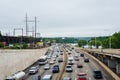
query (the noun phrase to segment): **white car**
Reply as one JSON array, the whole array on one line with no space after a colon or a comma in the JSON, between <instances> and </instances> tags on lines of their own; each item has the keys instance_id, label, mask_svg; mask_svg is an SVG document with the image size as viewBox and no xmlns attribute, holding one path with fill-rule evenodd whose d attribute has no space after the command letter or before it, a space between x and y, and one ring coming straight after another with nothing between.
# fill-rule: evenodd
<instances>
[{"instance_id":1,"label":"white car","mask_svg":"<svg viewBox=\"0 0 120 80\"><path fill-rule=\"evenodd\" d=\"M73 70L71 65L67 65L66 68L66 72L72 72Z\"/></svg>"},{"instance_id":2,"label":"white car","mask_svg":"<svg viewBox=\"0 0 120 80\"><path fill-rule=\"evenodd\" d=\"M52 79L52 75L47 75L43 76L42 80L51 80Z\"/></svg>"},{"instance_id":3,"label":"white car","mask_svg":"<svg viewBox=\"0 0 120 80\"><path fill-rule=\"evenodd\" d=\"M54 64L54 61L52 60L48 63L53 64Z\"/></svg>"},{"instance_id":4,"label":"white car","mask_svg":"<svg viewBox=\"0 0 120 80\"><path fill-rule=\"evenodd\" d=\"M50 69L50 65L49 64L45 64L44 67L45 70L49 70Z\"/></svg>"}]
</instances>

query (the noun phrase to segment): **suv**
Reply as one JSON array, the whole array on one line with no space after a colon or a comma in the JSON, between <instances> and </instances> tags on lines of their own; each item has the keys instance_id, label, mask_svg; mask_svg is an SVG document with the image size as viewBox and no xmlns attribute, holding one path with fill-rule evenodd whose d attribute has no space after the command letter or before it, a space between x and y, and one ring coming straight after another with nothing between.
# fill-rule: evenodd
<instances>
[{"instance_id":1,"label":"suv","mask_svg":"<svg viewBox=\"0 0 120 80\"><path fill-rule=\"evenodd\" d=\"M29 74L34 74L38 72L38 67L31 67L29 71Z\"/></svg>"},{"instance_id":2,"label":"suv","mask_svg":"<svg viewBox=\"0 0 120 80\"><path fill-rule=\"evenodd\" d=\"M94 76L96 79L102 79L103 77L101 71L97 70L95 70L94 72L93 70Z\"/></svg>"},{"instance_id":3,"label":"suv","mask_svg":"<svg viewBox=\"0 0 120 80\"><path fill-rule=\"evenodd\" d=\"M58 73L59 71L59 67L60 66L56 65L54 66L53 67L52 73L53 72L54 73Z\"/></svg>"}]
</instances>

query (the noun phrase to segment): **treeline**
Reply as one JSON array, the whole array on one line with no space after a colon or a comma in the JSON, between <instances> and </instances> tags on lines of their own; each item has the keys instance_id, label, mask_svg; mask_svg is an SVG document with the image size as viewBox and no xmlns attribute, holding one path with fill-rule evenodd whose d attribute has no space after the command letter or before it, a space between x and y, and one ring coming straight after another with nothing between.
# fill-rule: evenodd
<instances>
[{"instance_id":1,"label":"treeline","mask_svg":"<svg viewBox=\"0 0 120 80\"><path fill-rule=\"evenodd\" d=\"M116 48L114 49L119 48L120 48L120 32L118 32L114 33L112 36L100 37L95 37L88 41L84 40L79 40L78 45L79 47L80 45L80 47L88 44L88 45L92 46L96 46L98 48L100 46L102 46L102 48Z\"/></svg>"},{"instance_id":2,"label":"treeline","mask_svg":"<svg viewBox=\"0 0 120 80\"><path fill-rule=\"evenodd\" d=\"M60 43L77 43L78 41L78 39L76 38L69 37L61 38L63 37L59 37L57 38L42 38L43 43L44 42L48 42L53 43L53 42Z\"/></svg>"}]
</instances>

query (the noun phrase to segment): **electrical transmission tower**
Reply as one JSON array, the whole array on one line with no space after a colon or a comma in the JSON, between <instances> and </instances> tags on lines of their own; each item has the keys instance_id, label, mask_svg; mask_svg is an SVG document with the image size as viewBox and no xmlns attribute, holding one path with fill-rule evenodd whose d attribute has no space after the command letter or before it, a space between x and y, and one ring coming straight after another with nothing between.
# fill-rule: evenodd
<instances>
[{"instance_id":1,"label":"electrical transmission tower","mask_svg":"<svg viewBox=\"0 0 120 80\"><path fill-rule=\"evenodd\" d=\"M35 39L36 41L37 28L37 21L38 23L36 15L34 20L28 20L28 18L27 13L25 19L26 17L26 36L28 36L28 33L31 32L33 33L33 36L31 36L35 38L34 42L36 42ZM29 30L28 22L29 23L30 22L34 22L34 26L33 30Z\"/></svg>"}]
</instances>

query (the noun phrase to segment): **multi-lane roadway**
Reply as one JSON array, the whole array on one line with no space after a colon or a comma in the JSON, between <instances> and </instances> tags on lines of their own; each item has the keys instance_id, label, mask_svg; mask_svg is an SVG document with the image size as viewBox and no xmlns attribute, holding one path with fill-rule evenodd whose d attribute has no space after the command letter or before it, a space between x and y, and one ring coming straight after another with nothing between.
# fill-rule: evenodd
<instances>
[{"instance_id":1,"label":"multi-lane roadway","mask_svg":"<svg viewBox=\"0 0 120 80\"><path fill-rule=\"evenodd\" d=\"M50 69L48 70L46 70L44 69L44 65L39 65L37 61L37 64L32 66L39 66L39 70L38 73L31 75L29 75L29 69L25 72L27 73L24 78L26 80L32 80L32 76L38 74L41 76L41 80L43 77L44 76L48 74L52 75L52 80L58 80L59 74L60 76L61 68L62 70L64 65L65 66L65 70L62 72L62 76L61 80L62 79L65 77L69 77L73 80L78 80L78 76L77 74L81 72L84 73L86 73L86 76L87 80L98 80L94 78L93 73L94 70L100 70L102 72L103 78L104 79L97 79L100 80L114 80L111 75L104 70L101 66L88 55L84 53L84 57L81 57L80 54L83 53L82 51L78 50L77 51L74 47L73 49L70 47L64 46L64 50L63 48L63 44L62 46L54 45L54 47L52 47L51 53L50 51L51 56L48 60L47 58L48 64L51 60L56 59L54 62L55 63L50 65ZM68 59L69 57L73 57L73 63L72 67L73 71L71 72L66 72L66 65L63 64L65 60L67 65L68 65ZM59 73L54 73L52 72L54 64L55 65L59 65L60 69ZM79 63L81 63L83 67L82 68L78 68L77 65ZM89 58L89 62L85 63L87 62L84 62L85 57ZM64 61L62 62L58 62L59 58L63 58ZM79 59L78 61L74 60L76 55L78 55L78 59ZM65 58L64 57L66 53L67 55L67 58ZM58 55L58 57L56 56L54 55ZM49 54L50 53L46 54L49 55ZM61 54L62 52L63 54L63 55ZM67 54L69 53L70 53L72 54ZM67 59L67 62L66 60Z\"/></svg>"}]
</instances>

